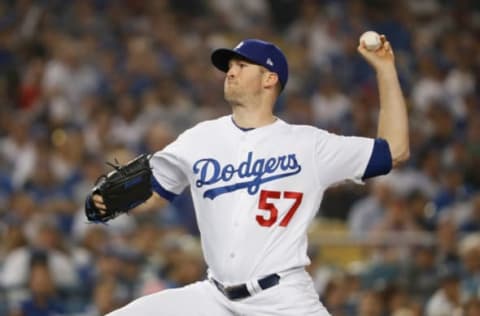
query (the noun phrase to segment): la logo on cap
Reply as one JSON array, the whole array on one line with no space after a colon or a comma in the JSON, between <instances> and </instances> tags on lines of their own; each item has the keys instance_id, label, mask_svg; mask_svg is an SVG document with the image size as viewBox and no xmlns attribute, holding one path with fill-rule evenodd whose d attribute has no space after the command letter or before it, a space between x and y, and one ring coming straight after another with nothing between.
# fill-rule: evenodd
<instances>
[{"instance_id":1,"label":"la logo on cap","mask_svg":"<svg viewBox=\"0 0 480 316\"><path fill-rule=\"evenodd\" d=\"M268 58L266 62L268 65L273 66L274 64L270 58Z\"/></svg>"}]
</instances>

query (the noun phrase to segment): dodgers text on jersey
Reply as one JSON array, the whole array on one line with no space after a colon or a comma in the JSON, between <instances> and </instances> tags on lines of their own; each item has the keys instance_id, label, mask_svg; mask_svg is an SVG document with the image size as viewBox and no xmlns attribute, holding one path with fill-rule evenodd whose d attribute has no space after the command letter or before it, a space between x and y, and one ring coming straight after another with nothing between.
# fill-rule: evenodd
<instances>
[{"instance_id":1,"label":"dodgers text on jersey","mask_svg":"<svg viewBox=\"0 0 480 316\"><path fill-rule=\"evenodd\" d=\"M254 159L253 152L249 152L245 160L241 162L237 167L232 164L222 165L219 161L213 158L206 158L200 159L193 164L193 171L198 177L195 183L198 188L208 185L212 186L216 184L220 185L206 190L202 197L213 199L219 195L245 188L250 195L256 194L260 188L261 184L297 174L301 171L301 167L296 158L296 154L288 154L275 157ZM241 182L226 184L235 177ZM245 179L249 179L246 181L240 181Z\"/></svg>"}]
</instances>

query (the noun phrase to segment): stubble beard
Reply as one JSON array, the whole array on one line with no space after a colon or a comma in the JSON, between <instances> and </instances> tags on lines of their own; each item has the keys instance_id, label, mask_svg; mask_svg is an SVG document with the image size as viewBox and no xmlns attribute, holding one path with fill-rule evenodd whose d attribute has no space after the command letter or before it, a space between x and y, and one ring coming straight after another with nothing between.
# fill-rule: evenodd
<instances>
[{"instance_id":1,"label":"stubble beard","mask_svg":"<svg viewBox=\"0 0 480 316\"><path fill-rule=\"evenodd\" d=\"M224 87L224 99L230 104L232 108L237 107L243 107L249 104L257 103L254 101L257 100L261 93L260 91L255 91L251 93L243 91L240 87L236 86L232 87Z\"/></svg>"},{"instance_id":2,"label":"stubble beard","mask_svg":"<svg viewBox=\"0 0 480 316\"><path fill-rule=\"evenodd\" d=\"M237 91L232 91L231 87L230 89L226 88L224 92L224 99L233 107L237 107L242 105L243 104L241 101L241 94Z\"/></svg>"}]
</instances>

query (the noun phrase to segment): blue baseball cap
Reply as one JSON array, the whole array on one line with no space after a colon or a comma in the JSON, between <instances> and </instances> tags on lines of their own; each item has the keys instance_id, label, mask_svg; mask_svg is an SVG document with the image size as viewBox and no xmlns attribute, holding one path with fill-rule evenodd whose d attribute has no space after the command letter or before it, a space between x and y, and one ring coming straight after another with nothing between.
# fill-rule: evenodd
<instances>
[{"instance_id":1,"label":"blue baseball cap","mask_svg":"<svg viewBox=\"0 0 480 316\"><path fill-rule=\"evenodd\" d=\"M241 42L233 49L222 48L214 50L211 56L211 60L214 66L223 72L227 72L230 60L235 57L239 57L251 62L262 66L268 69L269 71L277 73L282 89L283 90L288 80L288 64L285 56L281 50L275 45L271 43L257 39L246 39Z\"/></svg>"}]
</instances>

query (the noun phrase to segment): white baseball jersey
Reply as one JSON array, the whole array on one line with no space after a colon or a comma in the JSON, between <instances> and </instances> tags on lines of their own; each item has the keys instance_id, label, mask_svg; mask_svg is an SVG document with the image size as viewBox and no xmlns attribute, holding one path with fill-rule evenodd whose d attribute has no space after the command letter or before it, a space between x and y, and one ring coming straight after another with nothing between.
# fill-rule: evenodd
<instances>
[{"instance_id":1,"label":"white baseball jersey","mask_svg":"<svg viewBox=\"0 0 480 316\"><path fill-rule=\"evenodd\" d=\"M181 134L176 141L154 155L151 164L156 182L155 189L160 195L170 199L190 186L200 232L203 251L211 276L225 284L237 284L256 278L309 264L307 253L307 227L319 208L324 191L330 185L347 179L360 181L370 160L374 146L374 139L338 136L311 126L291 125L279 119L270 125L246 131L238 128L230 115L201 123Z\"/></svg>"}]
</instances>

